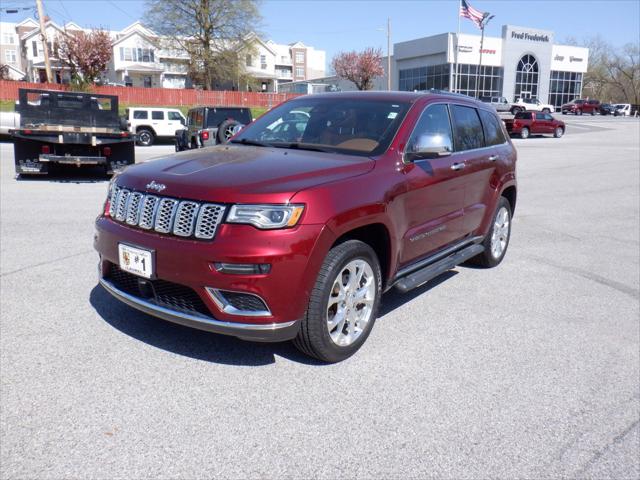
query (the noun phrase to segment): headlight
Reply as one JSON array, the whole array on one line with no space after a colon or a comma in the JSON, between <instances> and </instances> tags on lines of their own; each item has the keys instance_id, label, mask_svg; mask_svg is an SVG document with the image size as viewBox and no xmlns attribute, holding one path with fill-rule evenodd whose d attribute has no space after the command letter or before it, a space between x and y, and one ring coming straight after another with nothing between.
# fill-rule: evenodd
<instances>
[{"instance_id":1,"label":"headlight","mask_svg":"<svg viewBox=\"0 0 640 480\"><path fill-rule=\"evenodd\" d=\"M304 205L244 205L240 204L231 206L226 222L235 223L250 224L261 229L275 229L295 226L300 218L304 209Z\"/></svg>"}]
</instances>

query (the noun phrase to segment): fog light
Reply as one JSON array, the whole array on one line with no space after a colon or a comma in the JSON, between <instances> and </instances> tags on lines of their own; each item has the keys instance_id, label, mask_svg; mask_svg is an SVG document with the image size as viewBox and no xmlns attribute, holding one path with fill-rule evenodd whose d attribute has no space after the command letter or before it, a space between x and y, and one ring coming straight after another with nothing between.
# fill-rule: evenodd
<instances>
[{"instance_id":1,"label":"fog light","mask_svg":"<svg viewBox=\"0 0 640 480\"><path fill-rule=\"evenodd\" d=\"M270 272L271 266L270 264L247 264L225 263L217 262L213 264L215 269L220 273L237 274L267 274Z\"/></svg>"}]
</instances>

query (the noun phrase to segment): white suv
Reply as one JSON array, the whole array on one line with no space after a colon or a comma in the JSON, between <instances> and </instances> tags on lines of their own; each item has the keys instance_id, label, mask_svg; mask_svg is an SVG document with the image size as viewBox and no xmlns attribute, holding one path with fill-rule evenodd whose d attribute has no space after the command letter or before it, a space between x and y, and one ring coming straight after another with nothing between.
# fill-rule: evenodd
<instances>
[{"instance_id":1,"label":"white suv","mask_svg":"<svg viewBox=\"0 0 640 480\"><path fill-rule=\"evenodd\" d=\"M513 105L511 109L511 113L515 115L517 113L521 111L534 111L546 113L550 113L555 111L555 107L550 104L544 104L536 99L527 99L519 98Z\"/></svg>"},{"instance_id":2,"label":"white suv","mask_svg":"<svg viewBox=\"0 0 640 480\"><path fill-rule=\"evenodd\" d=\"M133 133L137 134L137 141L138 145L149 146L153 144L156 138L163 138L169 140L174 140L176 131L184 128L186 120L181 111L177 109L138 107L131 107L126 109L125 114L129 131Z\"/></svg>"}]
</instances>

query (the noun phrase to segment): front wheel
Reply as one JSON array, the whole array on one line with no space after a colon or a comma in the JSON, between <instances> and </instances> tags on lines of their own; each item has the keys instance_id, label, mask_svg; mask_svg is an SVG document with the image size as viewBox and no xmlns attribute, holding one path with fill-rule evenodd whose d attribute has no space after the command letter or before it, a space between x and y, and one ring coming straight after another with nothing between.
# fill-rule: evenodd
<instances>
[{"instance_id":1,"label":"front wheel","mask_svg":"<svg viewBox=\"0 0 640 480\"><path fill-rule=\"evenodd\" d=\"M522 139L526 139L529 137L530 133L529 129L527 127L523 127L525 128L522 128L520 135Z\"/></svg>"},{"instance_id":2,"label":"front wheel","mask_svg":"<svg viewBox=\"0 0 640 480\"><path fill-rule=\"evenodd\" d=\"M564 129L561 127L557 127L554 131L554 136L555 138L559 138L563 136L564 132Z\"/></svg>"},{"instance_id":3,"label":"front wheel","mask_svg":"<svg viewBox=\"0 0 640 480\"><path fill-rule=\"evenodd\" d=\"M380 266L375 252L366 244L357 240L349 240L332 248L324 261L311 294L309 304L301 325L298 335L294 340L294 345L301 351L324 362L333 363L341 361L351 356L364 344L374 325L380 300L382 280Z\"/></svg>"},{"instance_id":4,"label":"front wheel","mask_svg":"<svg viewBox=\"0 0 640 480\"><path fill-rule=\"evenodd\" d=\"M580 115L581 116L583 112L581 111L583 110L579 109L576 111L576 115Z\"/></svg>"},{"instance_id":5,"label":"front wheel","mask_svg":"<svg viewBox=\"0 0 640 480\"><path fill-rule=\"evenodd\" d=\"M502 261L506 253L509 244L511 229L511 215L512 217L511 207L507 199L501 196L498 202L492 221L491 228L483 241L484 251L469 261L472 263L487 268L495 267Z\"/></svg>"}]
</instances>

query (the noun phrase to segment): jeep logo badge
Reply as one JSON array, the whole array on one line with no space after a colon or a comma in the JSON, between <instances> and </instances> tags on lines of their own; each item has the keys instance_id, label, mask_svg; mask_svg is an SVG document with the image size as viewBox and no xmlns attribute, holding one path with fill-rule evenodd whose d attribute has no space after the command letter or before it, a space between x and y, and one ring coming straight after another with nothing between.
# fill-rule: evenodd
<instances>
[{"instance_id":1,"label":"jeep logo badge","mask_svg":"<svg viewBox=\"0 0 640 480\"><path fill-rule=\"evenodd\" d=\"M166 189L166 185L158 183L154 182L156 181L152 181L146 185L146 188L149 189L154 190L158 192L160 192Z\"/></svg>"}]
</instances>

